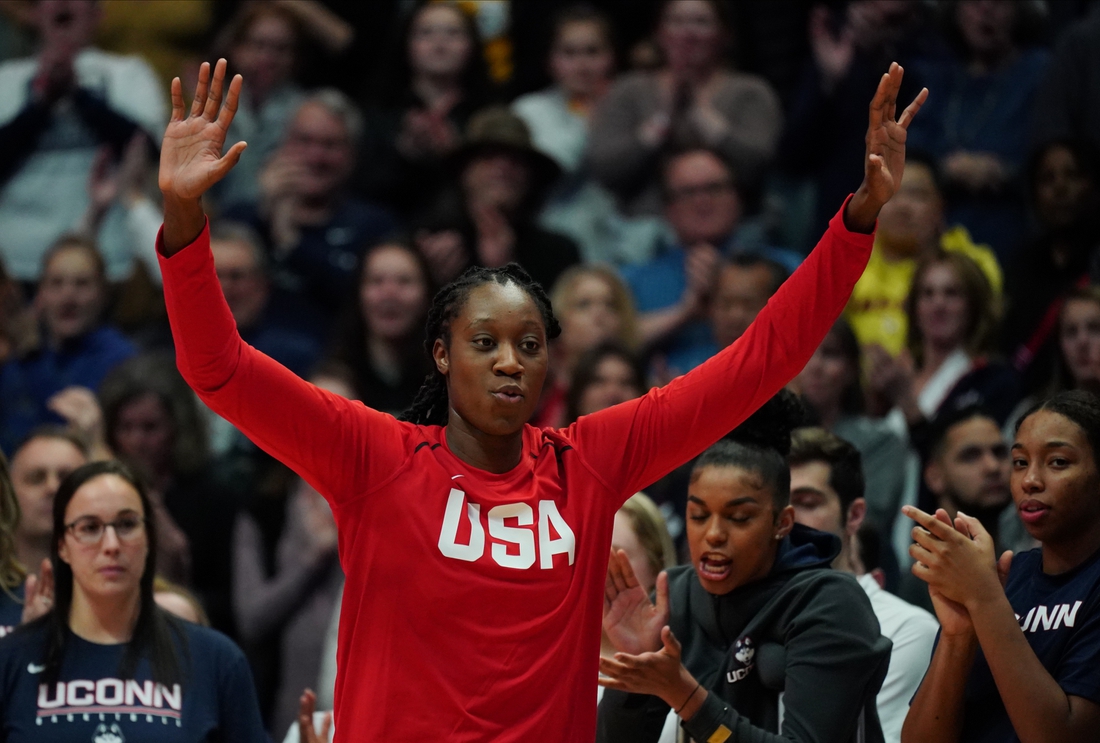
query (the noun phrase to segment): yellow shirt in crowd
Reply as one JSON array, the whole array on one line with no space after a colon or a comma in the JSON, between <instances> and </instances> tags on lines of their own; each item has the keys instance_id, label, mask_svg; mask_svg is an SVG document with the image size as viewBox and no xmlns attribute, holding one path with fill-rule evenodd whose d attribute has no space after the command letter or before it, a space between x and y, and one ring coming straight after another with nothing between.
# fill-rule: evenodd
<instances>
[{"instance_id":1,"label":"yellow shirt in crowd","mask_svg":"<svg viewBox=\"0 0 1100 743\"><path fill-rule=\"evenodd\" d=\"M861 346L877 343L892 355L897 355L906 346L907 322L904 306L917 263L916 259L887 260L877 240L865 271L855 286L845 314ZM967 230L961 226L955 226L945 231L940 239L943 251L963 253L979 266L989 281L995 297L1000 301L1003 289L1003 275L994 253L988 246L975 244Z\"/></svg>"}]
</instances>

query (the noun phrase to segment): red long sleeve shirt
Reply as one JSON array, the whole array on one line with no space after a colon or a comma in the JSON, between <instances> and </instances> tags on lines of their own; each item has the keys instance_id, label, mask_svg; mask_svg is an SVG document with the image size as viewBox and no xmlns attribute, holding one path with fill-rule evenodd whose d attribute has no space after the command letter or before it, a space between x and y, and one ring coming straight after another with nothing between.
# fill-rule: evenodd
<instances>
[{"instance_id":1,"label":"red long sleeve shirt","mask_svg":"<svg viewBox=\"0 0 1100 743\"><path fill-rule=\"evenodd\" d=\"M838 213L815 250L772 299L740 340L691 372L642 397L583 418L564 430L524 428L522 461L510 472L494 475L466 464L449 451L442 426L415 426L316 388L241 341L217 282L206 229L191 246L160 262L180 371L204 401L272 455L289 465L329 500L338 523L340 556L347 580L342 604L335 697L337 741L591 741L595 735L597 665L606 567L615 512L627 497L698 454L742 421L798 373L841 312L870 255L872 236L849 232Z\"/></svg>"}]
</instances>

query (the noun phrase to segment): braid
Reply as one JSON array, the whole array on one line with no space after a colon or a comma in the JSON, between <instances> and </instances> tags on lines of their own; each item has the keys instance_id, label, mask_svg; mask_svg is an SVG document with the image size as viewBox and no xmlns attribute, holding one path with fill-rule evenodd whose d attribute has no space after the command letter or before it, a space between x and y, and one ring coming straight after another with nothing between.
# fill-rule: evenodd
<instances>
[{"instance_id":1,"label":"braid","mask_svg":"<svg viewBox=\"0 0 1100 743\"><path fill-rule=\"evenodd\" d=\"M437 338L449 347L451 321L458 315L472 290L478 286L488 283L516 284L532 298L542 317L548 341L560 336L561 328L553 313L550 299L544 288L537 282L517 263L510 263L500 268L471 267L435 295L426 320L425 348L430 357ZM425 378L414 400L397 419L420 425L447 425L449 402L445 377L436 369Z\"/></svg>"}]
</instances>

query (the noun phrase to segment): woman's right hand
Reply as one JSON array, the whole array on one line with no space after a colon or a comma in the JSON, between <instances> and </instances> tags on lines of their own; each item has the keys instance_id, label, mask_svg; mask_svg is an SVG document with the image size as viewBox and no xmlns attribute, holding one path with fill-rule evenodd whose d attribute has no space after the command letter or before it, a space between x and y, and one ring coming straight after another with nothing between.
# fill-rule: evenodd
<instances>
[{"instance_id":1,"label":"woman's right hand","mask_svg":"<svg viewBox=\"0 0 1100 743\"><path fill-rule=\"evenodd\" d=\"M166 197L187 201L197 201L204 192L221 179L238 161L246 146L245 142L237 142L225 155L221 155L228 129L236 112L243 79L239 74L233 77L222 105L226 60L221 58L214 69L212 80L210 65L204 62L200 68L195 97L189 114L185 118L181 81L176 77L171 84L172 113L161 147L159 186Z\"/></svg>"},{"instance_id":2,"label":"woman's right hand","mask_svg":"<svg viewBox=\"0 0 1100 743\"><path fill-rule=\"evenodd\" d=\"M606 582L603 621L604 630L617 651L634 655L657 651L662 647L661 630L669 622L668 584L667 574L663 571L658 575L656 585L656 605L650 601L647 591L639 584L625 552L612 550L610 557Z\"/></svg>"},{"instance_id":3,"label":"woman's right hand","mask_svg":"<svg viewBox=\"0 0 1100 743\"><path fill-rule=\"evenodd\" d=\"M313 719L316 701L316 695L312 690L306 689L300 699L298 723L299 727L299 739L301 743L327 743L330 738L332 723L332 712L327 713L324 717L319 731L315 729Z\"/></svg>"}]
</instances>

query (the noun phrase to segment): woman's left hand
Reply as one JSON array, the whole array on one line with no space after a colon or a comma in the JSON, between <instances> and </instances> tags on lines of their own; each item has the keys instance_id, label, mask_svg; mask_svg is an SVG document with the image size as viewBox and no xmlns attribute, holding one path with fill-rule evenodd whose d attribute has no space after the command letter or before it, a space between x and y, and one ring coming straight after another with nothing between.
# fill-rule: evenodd
<instances>
[{"instance_id":1,"label":"woman's left hand","mask_svg":"<svg viewBox=\"0 0 1100 743\"><path fill-rule=\"evenodd\" d=\"M697 688L697 683L681 662L681 645L666 625L661 632L662 648L657 651L638 654L616 653L613 658L600 658L599 670L601 675L597 682L602 686L634 693L658 696L675 709L683 708L686 698Z\"/></svg>"},{"instance_id":2,"label":"woman's left hand","mask_svg":"<svg viewBox=\"0 0 1100 743\"><path fill-rule=\"evenodd\" d=\"M25 624L35 620L52 610L54 603L54 583L52 565L49 559L44 559L38 576L32 575L28 576L25 583L24 602L21 623Z\"/></svg>"},{"instance_id":3,"label":"woman's left hand","mask_svg":"<svg viewBox=\"0 0 1100 743\"><path fill-rule=\"evenodd\" d=\"M943 514L931 515L907 505L902 512L918 524L913 530L914 544L910 546L910 554L916 561L911 571L942 596L971 610L975 605L1003 593L994 546L992 538L977 519L959 513L951 525Z\"/></svg>"}]
</instances>

